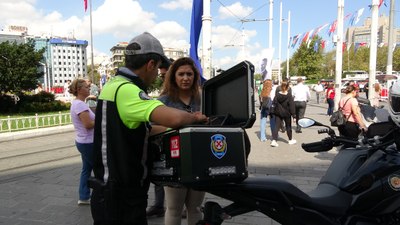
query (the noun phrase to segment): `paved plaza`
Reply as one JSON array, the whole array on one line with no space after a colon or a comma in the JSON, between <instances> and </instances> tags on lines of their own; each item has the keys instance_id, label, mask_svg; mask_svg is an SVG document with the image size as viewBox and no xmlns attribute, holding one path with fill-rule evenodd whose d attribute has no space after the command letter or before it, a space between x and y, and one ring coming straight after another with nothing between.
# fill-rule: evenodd
<instances>
[{"instance_id":1,"label":"paved plaza","mask_svg":"<svg viewBox=\"0 0 400 225\"><path fill-rule=\"evenodd\" d=\"M74 134L71 126L57 128L46 132L42 130L39 136L36 131L12 134L0 134L0 184L0 224L15 225L57 224L86 225L92 224L90 206L78 206L77 202L79 177L81 166L79 154L74 145ZM288 145L286 133L280 133L279 147L274 148L270 146L271 131L267 125L267 142L260 142L259 137L259 117L252 128L247 130L251 141L252 147L249 159L249 171L251 177L264 177L270 175L278 175L288 180L306 192L314 188L336 154L336 149L323 153L306 153L301 148L301 143L318 141L327 134L317 135L317 127L303 129L303 134L292 133L298 143L294 145ZM277 223L257 212L252 212L226 221L224 224L244 224L252 225ZM317 104L312 101L307 105L306 117L310 117L328 125L329 117L325 115L327 107L326 103ZM57 144L62 145L49 152L38 158L21 159L28 156L32 157L31 149L43 149L40 154ZM205 201L213 200L219 202L222 206L230 203L218 197L207 194ZM163 225L163 218L149 218L149 225ZM66 156L61 160L45 160L55 154L61 154ZM149 195L149 205L151 205L154 199L153 187L151 185ZM23 151L19 160L12 157L12 152ZM29 167L24 167L22 163L28 163L38 159L37 163L31 163ZM182 224L187 224L184 219Z\"/></svg>"}]
</instances>

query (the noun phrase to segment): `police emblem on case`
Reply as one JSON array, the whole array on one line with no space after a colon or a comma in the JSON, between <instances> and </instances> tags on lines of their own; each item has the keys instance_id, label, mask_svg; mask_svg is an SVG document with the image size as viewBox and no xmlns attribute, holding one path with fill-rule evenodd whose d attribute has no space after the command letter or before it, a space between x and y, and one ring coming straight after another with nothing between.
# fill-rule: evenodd
<instances>
[{"instance_id":1,"label":"police emblem on case","mask_svg":"<svg viewBox=\"0 0 400 225\"><path fill-rule=\"evenodd\" d=\"M226 138L224 135L218 134L216 134L211 137L211 145L210 143L211 150L214 156L220 159L225 156L225 155L227 151L227 145Z\"/></svg>"},{"instance_id":2,"label":"police emblem on case","mask_svg":"<svg viewBox=\"0 0 400 225\"><path fill-rule=\"evenodd\" d=\"M149 100L152 98L148 96L144 91L140 91L139 94L140 99L145 100Z\"/></svg>"},{"instance_id":3,"label":"police emblem on case","mask_svg":"<svg viewBox=\"0 0 400 225\"><path fill-rule=\"evenodd\" d=\"M394 174L390 176L389 175L388 182L391 188L395 191L400 191L400 176L396 174Z\"/></svg>"}]
</instances>

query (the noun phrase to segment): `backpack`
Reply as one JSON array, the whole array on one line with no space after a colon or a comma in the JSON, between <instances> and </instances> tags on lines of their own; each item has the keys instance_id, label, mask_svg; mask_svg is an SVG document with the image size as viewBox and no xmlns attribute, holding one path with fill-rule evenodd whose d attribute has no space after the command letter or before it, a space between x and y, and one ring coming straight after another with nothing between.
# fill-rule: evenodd
<instances>
[{"instance_id":1,"label":"backpack","mask_svg":"<svg viewBox=\"0 0 400 225\"><path fill-rule=\"evenodd\" d=\"M261 109L265 109L269 110L272 104L272 101L270 97L263 97L262 100L261 105Z\"/></svg>"},{"instance_id":2,"label":"backpack","mask_svg":"<svg viewBox=\"0 0 400 225\"><path fill-rule=\"evenodd\" d=\"M337 111L333 112L332 116L330 118L331 126L336 126L336 127L344 125L347 121L351 114L346 118L345 117L342 110L347 103L349 99L351 98L347 99L343 106L344 107L339 107L339 109Z\"/></svg>"}]
</instances>

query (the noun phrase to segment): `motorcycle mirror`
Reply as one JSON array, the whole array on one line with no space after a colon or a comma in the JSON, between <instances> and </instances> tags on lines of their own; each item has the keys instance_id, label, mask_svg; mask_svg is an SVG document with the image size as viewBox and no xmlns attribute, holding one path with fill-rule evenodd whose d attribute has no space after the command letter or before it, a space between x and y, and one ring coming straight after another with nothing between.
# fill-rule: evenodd
<instances>
[{"instance_id":1,"label":"motorcycle mirror","mask_svg":"<svg viewBox=\"0 0 400 225\"><path fill-rule=\"evenodd\" d=\"M299 119L298 124L303 128L307 128L313 126L322 126L326 127L330 128L329 127L314 120L310 118L301 118L303 119Z\"/></svg>"},{"instance_id":2,"label":"motorcycle mirror","mask_svg":"<svg viewBox=\"0 0 400 225\"><path fill-rule=\"evenodd\" d=\"M298 123L302 128L306 128L316 125L316 121L312 119L308 118L303 118L299 120Z\"/></svg>"}]
</instances>

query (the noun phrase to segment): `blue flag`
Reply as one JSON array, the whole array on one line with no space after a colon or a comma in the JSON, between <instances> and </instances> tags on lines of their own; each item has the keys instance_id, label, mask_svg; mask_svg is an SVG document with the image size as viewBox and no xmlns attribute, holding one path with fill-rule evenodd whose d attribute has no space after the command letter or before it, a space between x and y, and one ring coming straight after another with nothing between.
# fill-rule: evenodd
<instances>
[{"instance_id":1,"label":"blue flag","mask_svg":"<svg viewBox=\"0 0 400 225\"><path fill-rule=\"evenodd\" d=\"M190 56L194 61L199 71L201 76L201 80L204 81L205 79L202 74L202 69L197 52L199 39L202 26L203 4L203 0L193 0L192 13L191 20L190 41L190 49L189 54Z\"/></svg>"}]
</instances>

